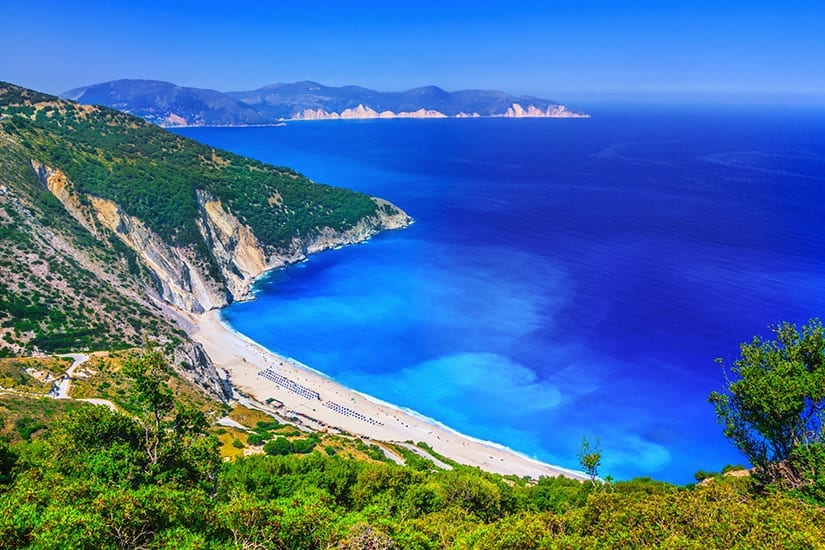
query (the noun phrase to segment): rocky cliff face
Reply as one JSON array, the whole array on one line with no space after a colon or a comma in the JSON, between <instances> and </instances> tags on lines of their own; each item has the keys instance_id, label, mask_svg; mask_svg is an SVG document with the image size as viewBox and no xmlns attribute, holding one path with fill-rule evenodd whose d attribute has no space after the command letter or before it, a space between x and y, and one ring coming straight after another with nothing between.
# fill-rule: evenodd
<instances>
[{"instance_id":1,"label":"rocky cliff face","mask_svg":"<svg viewBox=\"0 0 825 550\"><path fill-rule=\"evenodd\" d=\"M233 300L251 299L251 288L254 280L266 271L304 260L310 254L345 245L364 241L381 231L403 228L412 223L412 219L405 213L387 201L376 198L371 199L379 206L376 215L362 219L353 227L345 231L337 231L326 227L320 228L317 234L308 238L295 238L287 249L278 250L263 246L250 228L243 224L219 202L204 191L198 191L198 200L201 210L199 224L202 234L219 266L228 292Z\"/></svg>"},{"instance_id":2,"label":"rocky cliff face","mask_svg":"<svg viewBox=\"0 0 825 550\"><path fill-rule=\"evenodd\" d=\"M319 228L312 236L294 239L285 250L264 246L249 227L243 223L219 201L203 190L196 191L200 217L195 221L211 257L207 258L193 246L182 247L170 245L140 219L127 213L114 201L90 195L81 195L63 172L33 160L31 166L39 182L61 202L69 214L106 247L110 238L115 237L133 251L138 260L150 275L151 283L136 278L128 283L132 292L144 292L160 304L167 317L177 319L180 327L192 322L191 316L222 307L234 300L250 298L253 281L265 271L305 259L307 255L340 246L364 241L382 230L402 228L412 223L412 219L389 202L376 198L371 199L376 203L376 214L364 218L348 230L336 231L328 227ZM220 399L226 400L231 396L210 359L199 344L187 340L175 349L175 364L181 374ZM73 256L82 256L79 251L66 251ZM278 202L279 196L274 196L271 200ZM119 284L113 277L111 283Z\"/></svg>"},{"instance_id":3,"label":"rocky cliff face","mask_svg":"<svg viewBox=\"0 0 825 550\"><path fill-rule=\"evenodd\" d=\"M321 228L317 235L304 241L294 240L295 252L283 263L292 263L305 259L307 255L342 246L365 241L381 231L386 230L403 228L412 223L412 219L403 212L386 201L377 198L373 198L379 205L379 210L376 216L363 219L353 227L343 232L338 232L327 227ZM396 209L395 213L382 212L380 206L385 205Z\"/></svg>"},{"instance_id":4,"label":"rocky cliff face","mask_svg":"<svg viewBox=\"0 0 825 550\"><path fill-rule=\"evenodd\" d=\"M172 341L169 333L158 333L150 316L160 314L168 321L176 316L167 314L180 310L190 312L203 307L203 303L219 298L226 302L225 291L204 292L204 287L220 288L216 282L198 283L196 262L187 251L169 247L138 220L125 214L113 202L93 197L79 195L74 184L61 171L32 160L31 165L39 183L56 197L75 220L105 247L114 234L134 250L152 273L156 284L149 286L137 277L131 279L125 267L101 262L98 253L77 246L74 239L68 239L61 233L66 227L43 227L38 225L36 216L26 210L21 210L21 216L31 222L32 238L41 248L38 254L29 256L28 285L35 285L37 279L44 277L59 292L66 292L78 297L79 307L87 308L98 323L109 323L121 335L135 332L141 326L119 311L110 316L108 308L115 307L124 300L131 300L129 308L143 307L142 320L155 327L151 333L165 343ZM199 344L185 338L174 347L172 364L181 375L214 397L226 402L232 395L219 376L212 362ZM85 272L97 278L81 288L72 287L69 282ZM97 288L105 298L101 304L96 295L83 294L84 290ZM1 187L0 194L7 201L16 199L6 187ZM63 258L68 269L52 271ZM25 353L17 346L6 346L16 353ZM152 304L167 303L168 307L159 309ZM51 307L57 307L57 300L51 298ZM138 345L141 340L138 334L133 341ZM37 293L48 295L41 287Z\"/></svg>"},{"instance_id":5,"label":"rocky cliff face","mask_svg":"<svg viewBox=\"0 0 825 550\"><path fill-rule=\"evenodd\" d=\"M209 393L218 397L225 402L232 398L232 388L224 379L219 376L213 363L201 344L194 342L189 342L177 348L174 353L173 364L179 366L179 371L187 378Z\"/></svg>"},{"instance_id":6,"label":"rocky cliff face","mask_svg":"<svg viewBox=\"0 0 825 550\"><path fill-rule=\"evenodd\" d=\"M492 115L507 118L589 118L589 115L570 110L565 105L556 105L548 106L545 110L533 105L529 105L525 108L520 103L514 103L501 115Z\"/></svg>"},{"instance_id":7,"label":"rocky cliff face","mask_svg":"<svg viewBox=\"0 0 825 550\"><path fill-rule=\"evenodd\" d=\"M99 237L99 229L95 223L88 206L82 203L72 184L60 170L56 170L32 159L31 165L39 182L53 194L64 206L69 213L86 229L96 237Z\"/></svg>"},{"instance_id":8,"label":"rocky cliff face","mask_svg":"<svg viewBox=\"0 0 825 550\"><path fill-rule=\"evenodd\" d=\"M139 219L127 214L114 202L97 197L89 197L98 220L138 255L144 264L153 274L157 291L161 299L184 311L192 313L200 313L207 310L221 307L229 303L229 297L221 281L217 281L208 274L204 260L199 258L192 247L180 247L170 246Z\"/></svg>"},{"instance_id":9,"label":"rocky cliff face","mask_svg":"<svg viewBox=\"0 0 825 550\"><path fill-rule=\"evenodd\" d=\"M295 120L326 120L349 119L374 119L379 118L383 119L406 118L446 118L449 116L436 110L422 108L415 111L404 111L396 112L389 110L378 112L370 107L360 104L354 108L345 109L340 112L332 112L321 109L305 109L297 113L293 118Z\"/></svg>"},{"instance_id":10,"label":"rocky cliff face","mask_svg":"<svg viewBox=\"0 0 825 550\"><path fill-rule=\"evenodd\" d=\"M365 218L348 230L338 231L323 226L311 237L295 238L286 249L279 250L263 246L253 231L206 191L197 190L200 218L195 220L212 258L200 258L193 247L179 247L170 245L137 218L128 214L117 204L110 200L92 196L79 196L71 183L62 172L32 160L32 166L41 182L90 233L101 239L104 228L112 233L134 252L152 276L157 297L164 302L186 313L196 314L222 307L234 300L248 299L253 281L266 271L305 259L307 255L328 249L364 241L382 230L403 228L413 222L410 217L389 202L376 198L376 214ZM213 259L218 268L218 274L209 269Z\"/></svg>"},{"instance_id":11,"label":"rocky cliff face","mask_svg":"<svg viewBox=\"0 0 825 550\"><path fill-rule=\"evenodd\" d=\"M372 119L419 118L451 118L446 114L437 110L421 108L415 111L406 111L394 112L389 110L379 112L360 103L356 108L345 109L340 112L332 112L321 109L304 109L293 116L292 120L327 120L350 119ZM554 105L543 108L529 104L525 107L518 103L513 103L507 110L499 114L485 115L494 118L589 118L589 115L573 111L562 105ZM478 118L483 116L477 112L461 112L452 116L454 118Z\"/></svg>"}]
</instances>

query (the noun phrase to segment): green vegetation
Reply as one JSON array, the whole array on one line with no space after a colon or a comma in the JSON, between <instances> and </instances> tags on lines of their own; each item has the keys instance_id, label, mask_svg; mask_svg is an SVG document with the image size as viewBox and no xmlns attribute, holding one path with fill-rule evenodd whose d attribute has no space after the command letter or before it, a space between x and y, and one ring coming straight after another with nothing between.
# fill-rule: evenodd
<instances>
[{"instance_id":1,"label":"green vegetation","mask_svg":"<svg viewBox=\"0 0 825 550\"><path fill-rule=\"evenodd\" d=\"M91 205L95 196L110 200L158 234L167 244L183 247L217 290L224 284L222 273L199 226L203 213L202 201L211 198L250 227L268 253L296 254L326 228L338 231L352 228L365 218L379 214L378 205L367 195L314 183L290 169L275 167L202 145L159 128L133 116L102 107L90 107L0 82L0 311L0 357L28 353L130 348L149 338L175 347L184 337L163 318L146 293L159 283L130 248L96 219ZM69 192L74 210L83 213L81 224L39 180L34 167L41 163L66 175L55 180Z\"/></svg>"},{"instance_id":2,"label":"green vegetation","mask_svg":"<svg viewBox=\"0 0 825 550\"><path fill-rule=\"evenodd\" d=\"M59 400L20 394L0 394L0 441L13 442L26 441L39 438L45 435L52 424L53 419L84 405L78 402L63 400Z\"/></svg>"},{"instance_id":3,"label":"green vegetation","mask_svg":"<svg viewBox=\"0 0 825 550\"><path fill-rule=\"evenodd\" d=\"M788 486L820 499L825 493L825 432L822 427L825 416L825 332L820 320L814 320L800 329L788 322L772 328L777 340L767 341L757 337L740 347L741 356L730 370L728 393L713 392L710 397L725 433L756 468L756 474L763 483Z\"/></svg>"},{"instance_id":4,"label":"green vegetation","mask_svg":"<svg viewBox=\"0 0 825 550\"><path fill-rule=\"evenodd\" d=\"M29 145L5 132L5 125L0 123L0 356L24 355L37 351L53 353L91 349L118 349L140 345L146 336L167 343L180 342L181 334L158 314L157 308L145 296L145 281L130 272L130 251L124 247L109 246L111 241L99 241L73 218L58 200L38 182L31 165L34 155Z\"/></svg>"},{"instance_id":5,"label":"green vegetation","mask_svg":"<svg viewBox=\"0 0 825 550\"><path fill-rule=\"evenodd\" d=\"M47 377L63 374L71 364L71 360L61 358L39 357L35 358L0 358L0 389L13 389L17 391L35 394L47 394L52 386L51 382L45 382Z\"/></svg>"},{"instance_id":6,"label":"green vegetation","mask_svg":"<svg viewBox=\"0 0 825 550\"><path fill-rule=\"evenodd\" d=\"M273 433L289 428L272 420L255 421L255 433L272 433L267 445L273 452L221 463L217 438L208 431L202 414L178 402L168 384L168 366L159 351L151 351L125 360L121 371L128 375L139 406L128 416L103 407L63 402L48 421L34 417L20 424L24 433L31 426L42 425L25 437L6 431L6 441L0 440L0 548L239 548L510 548L816 548L825 538L825 508L782 491L763 492L747 478L716 477L703 485L680 487L645 479L607 484L546 477L535 482L513 476L499 476L456 464L450 471L347 458L333 447L320 445L319 433L291 441ZM243 444L233 431L220 428L213 433L228 437L237 452ZM7 409L0 408L0 419L8 416ZM257 415L240 411L249 421Z\"/></svg>"},{"instance_id":7,"label":"green vegetation","mask_svg":"<svg viewBox=\"0 0 825 550\"><path fill-rule=\"evenodd\" d=\"M70 235L87 235L84 229L71 226L78 225L65 211L55 214L51 225L44 225L19 203L0 201L0 224L13 226L14 230L0 231L0 311L0 346L17 352L38 350L55 353L88 349L105 349L130 347L140 343L144 335L152 334L169 340L178 339L175 330L149 309L149 305L136 302L114 286L114 277L108 281L61 250L55 248L39 235L53 233L63 220ZM101 264L114 273L120 265L120 256L114 251L101 246L98 253ZM0 173L7 177L6 167L2 161L3 153L0 149Z\"/></svg>"}]
</instances>

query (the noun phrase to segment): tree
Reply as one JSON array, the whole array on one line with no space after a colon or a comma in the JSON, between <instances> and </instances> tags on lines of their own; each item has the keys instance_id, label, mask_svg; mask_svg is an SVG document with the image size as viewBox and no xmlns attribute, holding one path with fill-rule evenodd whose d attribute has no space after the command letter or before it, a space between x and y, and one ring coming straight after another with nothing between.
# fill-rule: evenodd
<instances>
[{"instance_id":1,"label":"tree","mask_svg":"<svg viewBox=\"0 0 825 550\"><path fill-rule=\"evenodd\" d=\"M592 445L586 437L583 437L580 451L578 455L580 464L590 479L594 486L598 477L598 471L601 465L601 452L598 439Z\"/></svg>"},{"instance_id":2,"label":"tree","mask_svg":"<svg viewBox=\"0 0 825 550\"><path fill-rule=\"evenodd\" d=\"M800 329L788 322L771 328L777 339L768 341L756 336L750 343L740 344L740 356L726 374L727 392L712 392L709 399L713 406L726 435L757 469L765 481L772 481L782 478L796 486L805 483L789 460L796 450L823 443L823 415L825 411L825 338L821 321L814 319ZM716 360L724 366L723 360Z\"/></svg>"},{"instance_id":3,"label":"tree","mask_svg":"<svg viewBox=\"0 0 825 550\"><path fill-rule=\"evenodd\" d=\"M146 473L160 481L175 481L186 484L192 483L199 484L211 491L216 491L217 475L220 465L220 459L217 449L218 443L215 438L206 434L207 420L201 411L176 401L173 393L167 383L169 376L168 364L162 352L150 348L146 352L124 363L123 373L134 380L135 397L145 406L135 417L143 432L143 445L148 463Z\"/></svg>"},{"instance_id":4,"label":"tree","mask_svg":"<svg viewBox=\"0 0 825 550\"><path fill-rule=\"evenodd\" d=\"M144 429L146 454L151 464L156 464L159 459L159 450L164 434L162 425L164 417L173 410L175 402L174 397L166 382L168 375L166 361L162 353L158 350L150 349L146 352L125 362L123 369L124 374L134 380L135 394L138 400L144 403L148 410L147 418L138 418Z\"/></svg>"}]
</instances>

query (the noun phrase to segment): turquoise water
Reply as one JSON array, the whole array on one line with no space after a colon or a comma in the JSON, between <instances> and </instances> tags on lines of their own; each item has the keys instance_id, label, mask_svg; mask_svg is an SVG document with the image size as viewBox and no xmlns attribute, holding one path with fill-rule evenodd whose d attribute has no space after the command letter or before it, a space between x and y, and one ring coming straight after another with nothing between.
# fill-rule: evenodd
<instances>
[{"instance_id":1,"label":"turquoise water","mask_svg":"<svg viewBox=\"0 0 825 550\"><path fill-rule=\"evenodd\" d=\"M410 229L382 234L368 243L322 253L301 264L271 273L259 287L256 302L234 304L223 312L233 327L273 350L295 358L356 389L431 417L463 433L500 443L548 462L574 468L582 436L600 439L605 474L621 478L644 475L686 483L698 469L715 469L744 460L722 437L706 395L725 383L715 357L735 359L739 343L783 320L801 323L824 312L825 112L664 108L596 109L590 120L415 120L303 123L274 128L202 128L179 130L181 134L264 161L294 167L316 180L359 190L393 200L417 220Z\"/></svg>"}]
</instances>

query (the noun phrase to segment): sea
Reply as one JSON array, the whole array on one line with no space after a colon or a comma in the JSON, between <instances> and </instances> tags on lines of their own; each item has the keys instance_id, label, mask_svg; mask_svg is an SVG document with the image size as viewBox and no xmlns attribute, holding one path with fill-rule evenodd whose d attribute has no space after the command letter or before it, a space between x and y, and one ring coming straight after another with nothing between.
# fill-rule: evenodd
<instances>
[{"instance_id":1,"label":"sea","mask_svg":"<svg viewBox=\"0 0 825 550\"><path fill-rule=\"evenodd\" d=\"M583 437L602 452L600 475L623 479L644 476L676 483L690 483L698 470L718 471L727 464L748 464L723 434L707 395L726 386L726 375L717 358L729 367L738 357L739 344L759 335L770 339L770 326L785 321L800 324L825 314L825 107L637 104L576 106L590 112L590 119L468 119L309 121L274 127L177 129L179 134L256 159L297 169L315 181L349 188L391 200L416 219L410 228L381 234L366 243L320 253L299 264L271 272L257 283L255 301L231 304L222 314L233 328L274 351L297 360L358 391L418 413L469 436L496 443L549 463L577 470Z\"/></svg>"}]
</instances>

